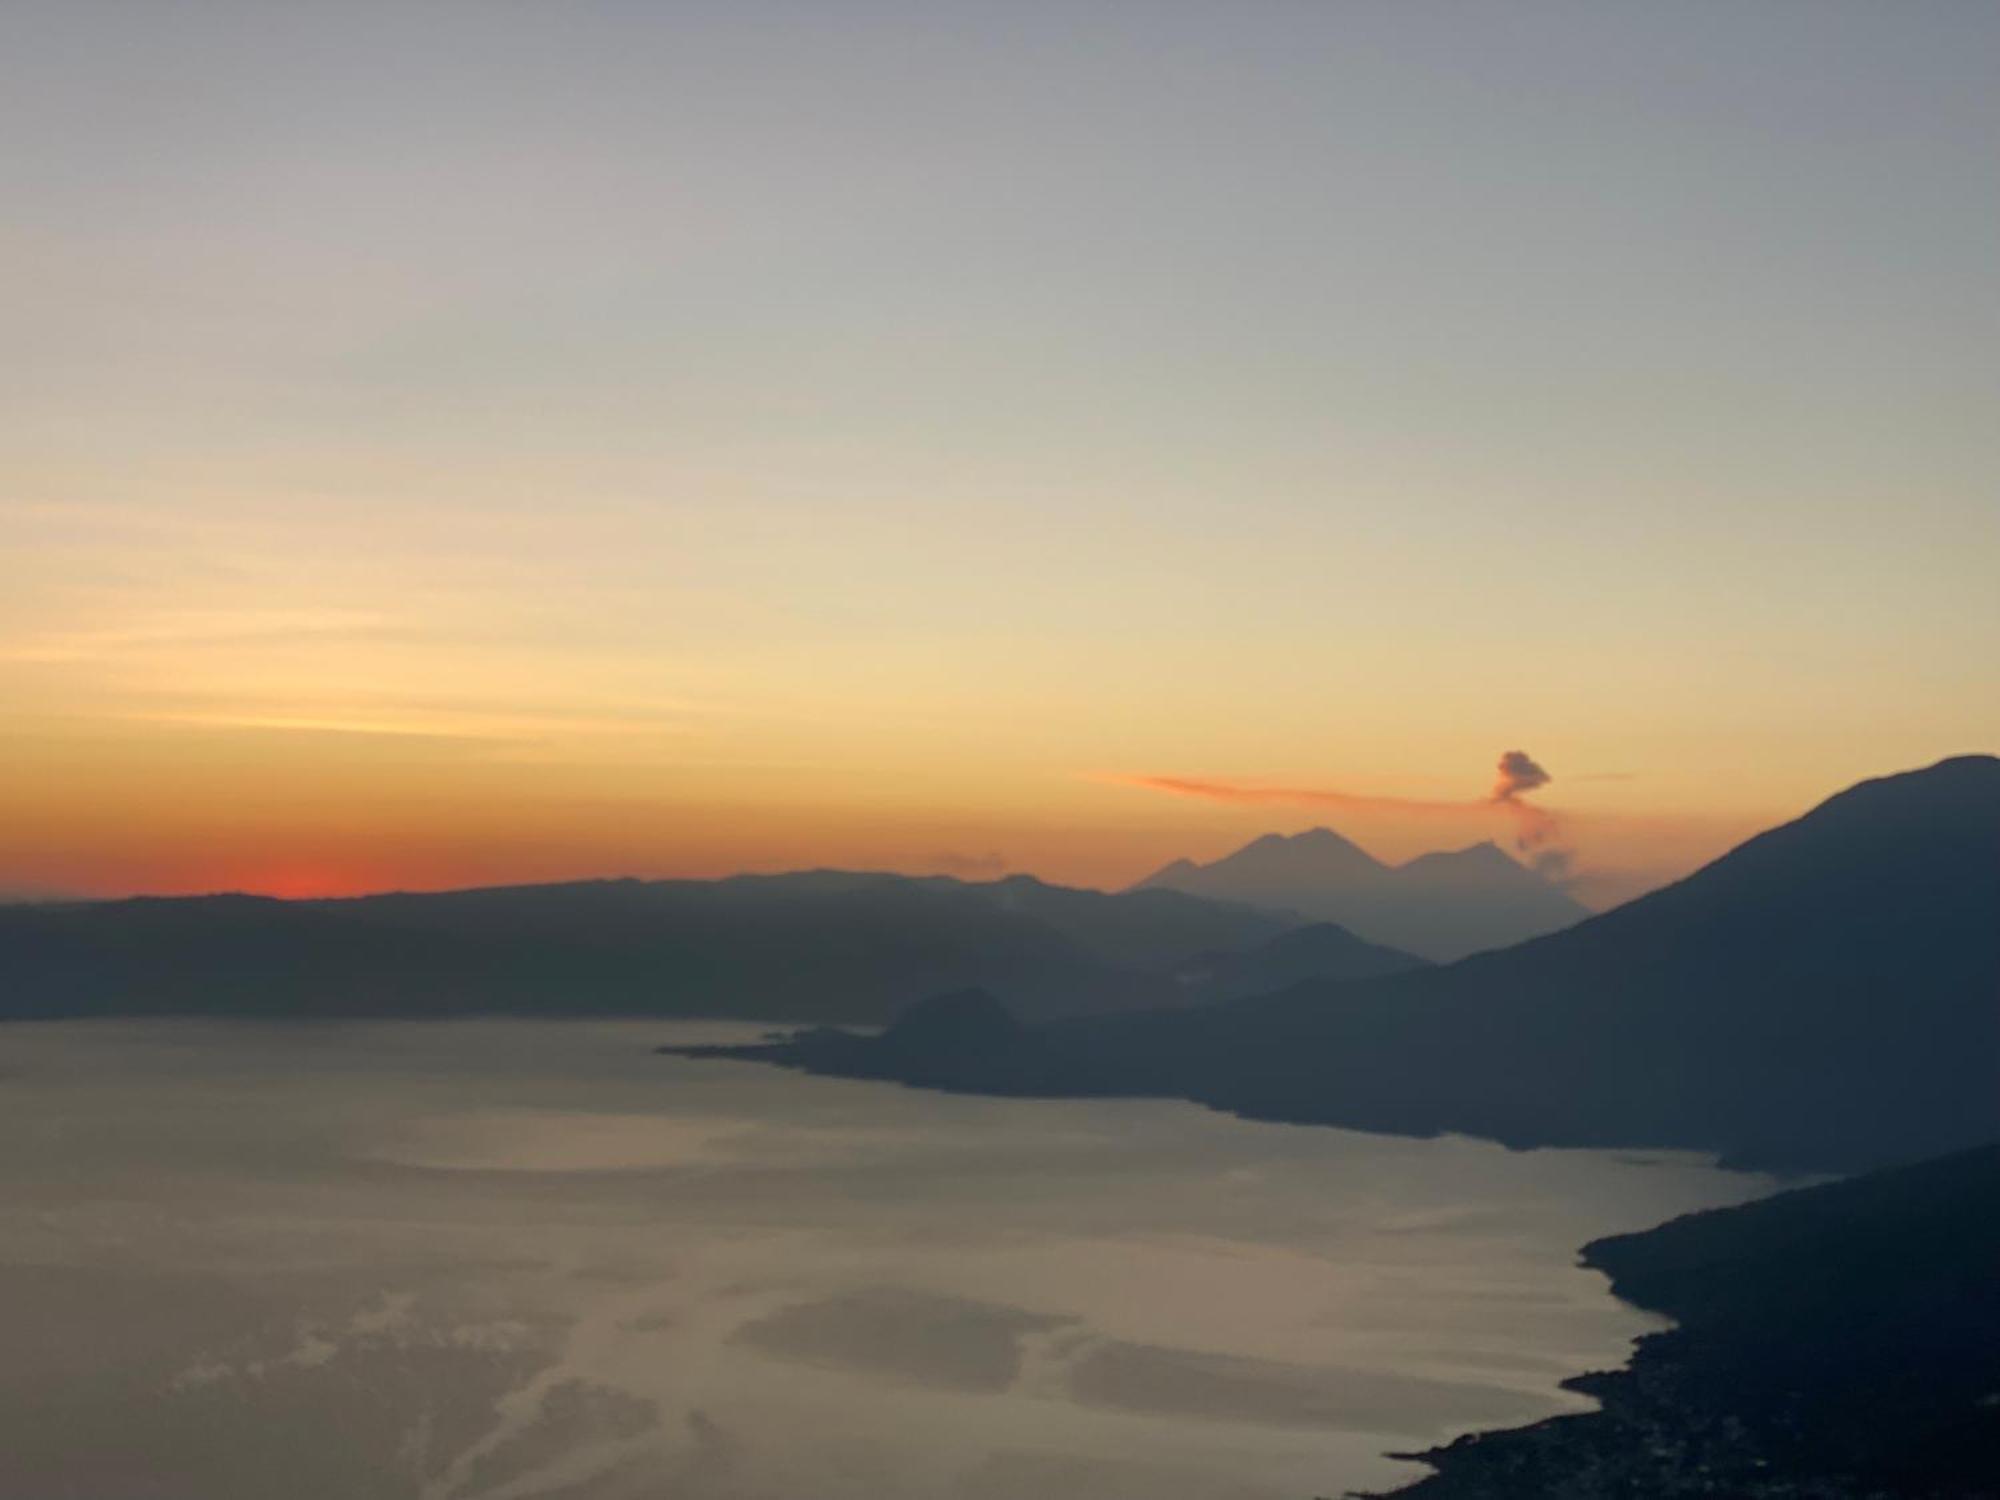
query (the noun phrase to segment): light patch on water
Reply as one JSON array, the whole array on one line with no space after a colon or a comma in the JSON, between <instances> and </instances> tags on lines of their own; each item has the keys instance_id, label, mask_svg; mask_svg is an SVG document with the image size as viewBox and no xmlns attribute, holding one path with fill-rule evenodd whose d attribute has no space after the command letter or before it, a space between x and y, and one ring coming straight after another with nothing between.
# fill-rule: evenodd
<instances>
[{"instance_id":1,"label":"light patch on water","mask_svg":"<svg viewBox=\"0 0 2000 1500\"><path fill-rule=\"evenodd\" d=\"M727 1160L730 1141L753 1133L738 1121L687 1119L645 1114L591 1114L572 1111L494 1110L421 1118L405 1123L395 1137L369 1152L385 1161L432 1169L541 1172L621 1171L698 1166Z\"/></svg>"}]
</instances>

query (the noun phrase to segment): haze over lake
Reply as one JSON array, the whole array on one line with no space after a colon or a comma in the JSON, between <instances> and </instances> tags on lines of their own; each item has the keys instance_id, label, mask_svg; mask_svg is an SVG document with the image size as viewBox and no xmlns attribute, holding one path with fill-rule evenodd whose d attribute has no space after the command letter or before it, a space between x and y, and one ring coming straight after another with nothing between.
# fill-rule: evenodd
<instances>
[{"instance_id":1,"label":"haze over lake","mask_svg":"<svg viewBox=\"0 0 2000 1500\"><path fill-rule=\"evenodd\" d=\"M652 1055L654 1044L754 1037L755 1028L661 1024L495 1023L255 1026L178 1022L20 1024L0 1037L0 1322L0 1493L50 1500L378 1497L382 1500L937 1500L1256 1500L1324 1495L1413 1475L1383 1453L1576 1407L1560 1378L1622 1361L1629 1340L1652 1325L1574 1263L1583 1240L1767 1192L1770 1182L1682 1157L1506 1150L1461 1138L1418 1141L1241 1121L1175 1102L970 1099Z\"/></svg>"}]
</instances>

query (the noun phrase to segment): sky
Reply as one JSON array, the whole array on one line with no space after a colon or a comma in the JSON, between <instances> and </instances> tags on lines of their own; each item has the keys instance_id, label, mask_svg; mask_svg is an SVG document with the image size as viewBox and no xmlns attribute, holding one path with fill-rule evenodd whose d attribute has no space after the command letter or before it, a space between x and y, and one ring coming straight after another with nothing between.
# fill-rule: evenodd
<instances>
[{"instance_id":1,"label":"sky","mask_svg":"<svg viewBox=\"0 0 2000 1500\"><path fill-rule=\"evenodd\" d=\"M1176 856L1214 857L1257 833L1330 823L1390 859L1517 832L1491 788L1502 751L1527 752L1552 778L1535 791L1585 900L1604 905L1672 877L1858 779L2000 744L2000 8L1982 4L921 3L14 4L0 18L0 836L0 892L98 894L243 888L293 895L607 874L690 875L834 865L1121 884Z\"/></svg>"}]
</instances>

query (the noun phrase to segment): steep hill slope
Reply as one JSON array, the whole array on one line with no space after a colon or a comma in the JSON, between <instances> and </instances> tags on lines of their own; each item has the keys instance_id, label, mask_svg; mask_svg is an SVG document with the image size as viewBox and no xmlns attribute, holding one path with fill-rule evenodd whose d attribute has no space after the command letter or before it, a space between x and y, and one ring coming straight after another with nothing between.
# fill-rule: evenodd
<instances>
[{"instance_id":1,"label":"steep hill slope","mask_svg":"<svg viewBox=\"0 0 2000 1500\"><path fill-rule=\"evenodd\" d=\"M1675 1318L1678 1327L1640 1340L1628 1369L1569 1382L1603 1402L1602 1410L1466 1439L1422 1456L1440 1472L1399 1493L1407 1500L1504 1500L1527 1495L1599 1500L1638 1495L1904 1500L1992 1496L2000 1477L2000 1224L2000 1145L1677 1220L1652 1231L1594 1242L1583 1250L1585 1262L1607 1273L1621 1298Z\"/></svg>"},{"instance_id":2,"label":"steep hill slope","mask_svg":"<svg viewBox=\"0 0 2000 1500\"><path fill-rule=\"evenodd\" d=\"M1765 1163L1850 1169L1904 1160L2000 1136L2000 759L1965 757L1855 786L1795 822L1761 835L1684 881L1557 934L1444 967L1351 984L1306 983L1270 996L1181 1012L1099 1018L1040 1030L990 1069L958 1067L953 1086L1007 1091L1177 1094L1250 1115L1414 1133L1461 1131L1521 1144L1680 1145ZM772 1060L814 1066L810 1048L772 1055ZM851 1053L832 1065L855 1071Z\"/></svg>"}]
</instances>

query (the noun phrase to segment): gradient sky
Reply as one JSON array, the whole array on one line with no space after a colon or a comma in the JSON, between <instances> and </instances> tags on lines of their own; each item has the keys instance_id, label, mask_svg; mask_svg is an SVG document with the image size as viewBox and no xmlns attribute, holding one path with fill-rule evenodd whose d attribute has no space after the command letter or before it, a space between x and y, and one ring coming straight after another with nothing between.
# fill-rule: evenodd
<instances>
[{"instance_id":1,"label":"gradient sky","mask_svg":"<svg viewBox=\"0 0 2000 1500\"><path fill-rule=\"evenodd\" d=\"M1179 853L1210 857L1258 831L1331 822L1390 858L1508 833L1484 797L1501 750L1525 748L1555 775L1541 793L1597 902L1660 880L1861 777L2000 745L2000 15L1989 3L1439 4L116 4L13 2L0 17L0 890L334 890L626 872L704 874L820 863L1122 882ZM1198 781L1254 795L1182 796L1148 778Z\"/></svg>"}]
</instances>

